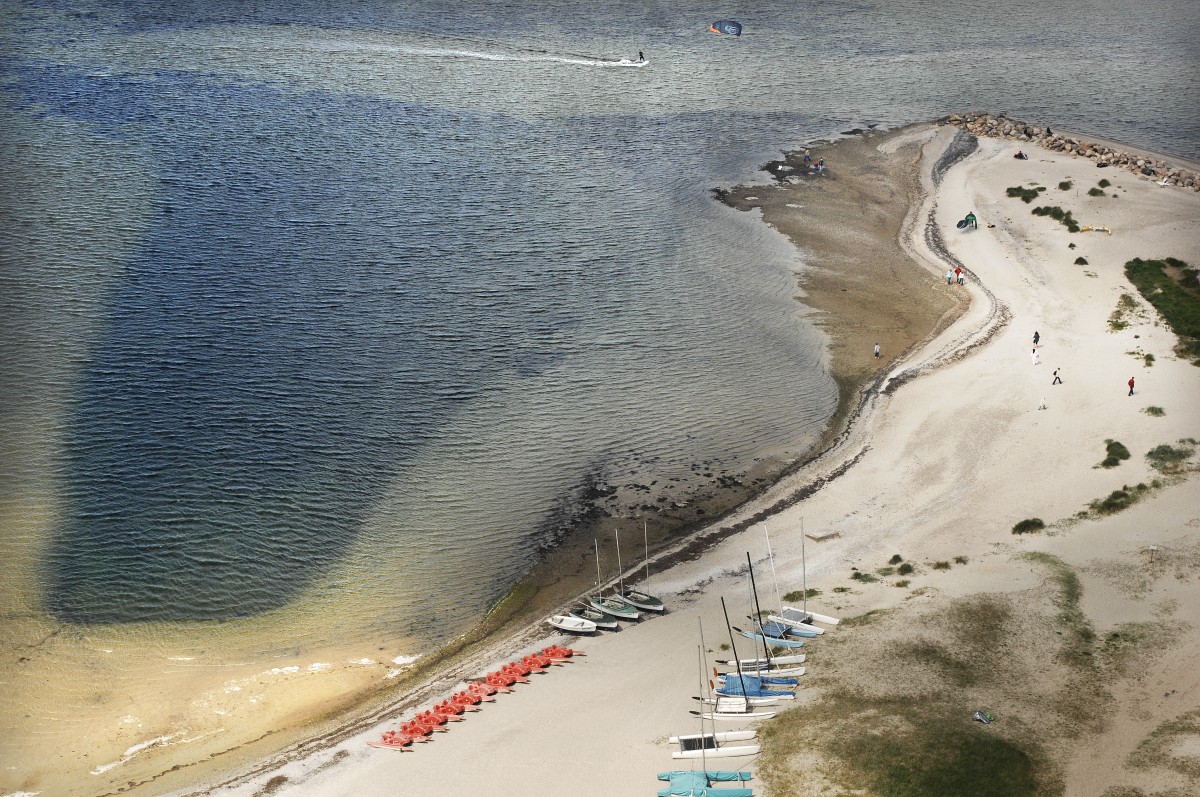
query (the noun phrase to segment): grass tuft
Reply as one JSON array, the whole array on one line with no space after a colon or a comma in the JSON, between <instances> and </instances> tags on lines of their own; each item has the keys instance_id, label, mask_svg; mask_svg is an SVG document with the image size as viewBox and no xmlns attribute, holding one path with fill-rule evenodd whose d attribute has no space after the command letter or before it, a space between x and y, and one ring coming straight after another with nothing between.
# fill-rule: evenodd
<instances>
[{"instance_id":1,"label":"grass tuft","mask_svg":"<svg viewBox=\"0 0 1200 797\"><path fill-rule=\"evenodd\" d=\"M948 561L936 561L931 565L932 569L937 570L947 570L951 569L951 563Z\"/></svg>"},{"instance_id":2,"label":"grass tuft","mask_svg":"<svg viewBox=\"0 0 1200 797\"><path fill-rule=\"evenodd\" d=\"M1099 188L1093 187L1087 192L1089 196L1095 197L1106 196L1106 192Z\"/></svg>"},{"instance_id":3,"label":"grass tuft","mask_svg":"<svg viewBox=\"0 0 1200 797\"><path fill-rule=\"evenodd\" d=\"M902 563L897 569L897 574L902 576L911 574L915 572L915 568L912 564L908 563Z\"/></svg>"},{"instance_id":4,"label":"grass tuft","mask_svg":"<svg viewBox=\"0 0 1200 797\"><path fill-rule=\"evenodd\" d=\"M1089 261L1084 257L1080 256L1075 259L1074 264L1077 265L1089 265Z\"/></svg>"},{"instance_id":5,"label":"grass tuft","mask_svg":"<svg viewBox=\"0 0 1200 797\"><path fill-rule=\"evenodd\" d=\"M1015 198L1019 198L1024 202L1028 204L1038 197L1039 193L1046 190L1045 188L1040 186L1036 188L1026 188L1017 186L1007 188L1007 196Z\"/></svg>"},{"instance_id":6,"label":"grass tuft","mask_svg":"<svg viewBox=\"0 0 1200 797\"><path fill-rule=\"evenodd\" d=\"M1110 439L1105 440L1107 457L1100 463L1099 467L1110 468L1118 466L1121 461L1130 459L1131 455L1127 447L1121 443Z\"/></svg>"},{"instance_id":7,"label":"grass tuft","mask_svg":"<svg viewBox=\"0 0 1200 797\"><path fill-rule=\"evenodd\" d=\"M1012 534L1022 534L1035 532L1044 529L1045 525L1044 521L1039 518L1031 518L1020 521L1012 527Z\"/></svg>"},{"instance_id":8,"label":"grass tuft","mask_svg":"<svg viewBox=\"0 0 1200 797\"><path fill-rule=\"evenodd\" d=\"M1166 415L1165 411L1162 407L1151 405L1144 408L1143 412L1148 415L1154 417L1162 417Z\"/></svg>"},{"instance_id":9,"label":"grass tuft","mask_svg":"<svg viewBox=\"0 0 1200 797\"><path fill-rule=\"evenodd\" d=\"M1080 227L1077 221L1073 217L1070 211L1064 211L1060 206L1040 206L1033 209L1032 214L1039 216L1048 216L1058 221L1068 228L1068 232L1075 233L1080 232Z\"/></svg>"},{"instance_id":10,"label":"grass tuft","mask_svg":"<svg viewBox=\"0 0 1200 797\"><path fill-rule=\"evenodd\" d=\"M904 560L900 554L894 554L889 560L888 564L893 565L899 564Z\"/></svg>"},{"instance_id":11,"label":"grass tuft","mask_svg":"<svg viewBox=\"0 0 1200 797\"><path fill-rule=\"evenodd\" d=\"M1069 180L1065 180L1059 182L1057 187L1061 190L1070 190L1073 186L1073 182Z\"/></svg>"}]
</instances>

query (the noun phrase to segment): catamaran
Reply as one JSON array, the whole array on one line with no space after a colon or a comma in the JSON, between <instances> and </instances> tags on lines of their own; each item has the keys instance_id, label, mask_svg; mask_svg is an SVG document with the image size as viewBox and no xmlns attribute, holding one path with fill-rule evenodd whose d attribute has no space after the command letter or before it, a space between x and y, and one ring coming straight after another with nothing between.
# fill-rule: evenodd
<instances>
[{"instance_id":1,"label":"catamaran","mask_svg":"<svg viewBox=\"0 0 1200 797\"><path fill-rule=\"evenodd\" d=\"M754 739L756 733L751 731L717 732L714 725L712 732L706 733L704 729L704 716L700 717L700 734L670 737L670 742L679 746L678 750L672 752L672 757L678 759L705 759L709 757L737 757L757 754L760 748L758 744L737 744ZM706 662L703 650L703 633L701 624L701 645L697 648L702 692L704 688Z\"/></svg>"}]
</instances>

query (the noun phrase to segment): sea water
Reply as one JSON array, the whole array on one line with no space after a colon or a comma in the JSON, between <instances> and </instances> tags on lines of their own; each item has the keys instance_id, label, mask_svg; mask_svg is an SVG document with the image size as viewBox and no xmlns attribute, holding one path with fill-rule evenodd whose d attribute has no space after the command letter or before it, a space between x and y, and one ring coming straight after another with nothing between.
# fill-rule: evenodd
<instances>
[{"instance_id":1,"label":"sea water","mask_svg":"<svg viewBox=\"0 0 1200 797\"><path fill-rule=\"evenodd\" d=\"M804 456L837 404L821 335L796 295L801 256L759 223L712 200L711 188L758 180L755 167L787 147L864 126L887 127L977 108L1200 159L1197 66L1185 2L1157 2L1128 20L1118 4L1062 3L1049 15L1034 1L957 8L934 2L755 3L737 14L744 36L715 36L691 4L245 3L1 2L0 90L0 333L0 613L0 718L21 732L6 736L0 787L20 787L42 747L95 744L100 777L153 748L278 720L251 697L306 690L327 697L362 688L467 629L544 553L588 517L590 500L632 485L645 499L606 507L632 520L689 503L712 485Z\"/></svg>"}]
</instances>

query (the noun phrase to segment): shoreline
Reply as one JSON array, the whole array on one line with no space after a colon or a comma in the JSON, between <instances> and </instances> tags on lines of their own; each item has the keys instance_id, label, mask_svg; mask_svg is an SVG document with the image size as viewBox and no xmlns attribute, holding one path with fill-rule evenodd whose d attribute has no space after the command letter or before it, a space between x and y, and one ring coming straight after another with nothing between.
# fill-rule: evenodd
<instances>
[{"instance_id":1,"label":"shoreline","mask_svg":"<svg viewBox=\"0 0 1200 797\"><path fill-rule=\"evenodd\" d=\"M958 368L981 350L994 350L998 340L1025 331L1008 329L1013 315L976 273L970 272L977 301L933 332L925 343L911 345L871 378L862 382L856 411L846 410L845 430L835 434L831 425L829 445L816 448L814 455L761 494L728 513L706 532L695 533L657 553L651 563L656 569L648 588L676 596L670 614L616 634L580 641L575 647L585 647L595 656L570 669L604 679L618 677L612 669L619 661L601 663L603 656L646 649L660 633L687 648L686 638L694 634L693 616L698 610L712 622L712 592L744 593L743 586L731 584L730 572L717 565L718 560L736 565L737 557L729 554L746 536L738 533L771 518L793 525L801 504L813 499L827 507L858 487L875 456L876 433L890 429L887 418L897 403L912 404L912 393L928 397L931 382L944 381L948 370ZM360 741L376 733L373 725L393 725L402 712L451 691L464 678L482 671L499 659L536 647L550 636L539 618L524 627L515 619L501 630L451 659L457 663L436 679L367 712L351 723L325 718L317 723L338 726L321 736L309 736L282 753L216 782L182 788L177 794L262 794L275 777L275 788L286 794L327 793L354 793L354 782L365 783L371 772L390 771L406 778L428 767L444 766L452 737L463 736L464 750L481 743L472 728L483 725L478 719L464 724L450 738L419 750L420 758L373 750L383 756L362 754ZM939 272L931 267L939 256L962 257L962 239L939 242L927 232L945 227L946 214L936 206L936 194L931 192L921 212L915 206L910 216L928 218L928 225L906 225L911 255L928 268L926 283L937 287ZM527 694L507 699L525 707L483 711L487 722L498 722L514 733L529 734L537 716L563 708L561 687L554 684L557 676L548 676L544 686L530 687ZM810 583L827 584L850 552L853 561L876 548L866 539L835 543L838 548L810 546ZM870 599L893 607L904 594L900 589L875 595L842 595L836 611L870 608ZM798 544L795 532L775 538L783 576L795 581ZM671 766L657 741L636 760L654 760L660 770ZM919 124L883 136L907 135L919 130L936 137L939 128L932 124ZM946 547L924 531L909 540L924 547ZM923 178L932 190L934 164L926 163ZM668 678L672 667L662 664L651 667L661 678ZM661 723L664 713L654 707L648 720ZM687 731L677 718L670 727L675 732ZM591 726L584 717L578 719L599 734L606 725ZM763 186L752 186L743 193L763 194ZM815 663L830 663L818 648ZM346 774L354 776L348 784L334 788ZM668 716L679 717L679 705L674 702ZM830 611L831 599L813 608ZM916 390L897 391L901 385L920 385ZM468 777L454 772L455 784ZM500 760L505 754L488 746ZM762 543L745 542L759 551ZM968 547L960 532L955 538ZM501 793L523 793L515 788Z\"/></svg>"}]
</instances>

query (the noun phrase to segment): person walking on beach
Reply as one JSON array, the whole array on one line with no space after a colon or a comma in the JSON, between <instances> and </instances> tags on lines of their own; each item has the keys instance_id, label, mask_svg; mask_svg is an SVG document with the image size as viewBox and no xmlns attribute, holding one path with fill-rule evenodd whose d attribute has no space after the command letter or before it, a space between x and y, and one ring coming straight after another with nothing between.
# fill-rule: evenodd
<instances>
[{"instance_id":1,"label":"person walking on beach","mask_svg":"<svg viewBox=\"0 0 1200 797\"><path fill-rule=\"evenodd\" d=\"M1039 357L1037 349L1031 349L1031 360L1033 365L1037 365L1039 361Z\"/></svg>"},{"instance_id":2,"label":"person walking on beach","mask_svg":"<svg viewBox=\"0 0 1200 797\"><path fill-rule=\"evenodd\" d=\"M1033 335L1033 342L1034 346L1037 346L1040 340L1040 335L1038 331L1035 331Z\"/></svg>"},{"instance_id":3,"label":"person walking on beach","mask_svg":"<svg viewBox=\"0 0 1200 797\"><path fill-rule=\"evenodd\" d=\"M954 273L952 270L948 270L946 273L947 286L953 283L954 277Z\"/></svg>"},{"instance_id":4,"label":"person walking on beach","mask_svg":"<svg viewBox=\"0 0 1200 797\"><path fill-rule=\"evenodd\" d=\"M876 359L880 358L881 354L880 344L876 343L874 347L874 356Z\"/></svg>"},{"instance_id":5,"label":"person walking on beach","mask_svg":"<svg viewBox=\"0 0 1200 797\"><path fill-rule=\"evenodd\" d=\"M1059 375L1061 368L1056 368L1053 373L1053 377L1052 386L1056 384L1061 384L1062 381Z\"/></svg>"},{"instance_id":6,"label":"person walking on beach","mask_svg":"<svg viewBox=\"0 0 1200 797\"><path fill-rule=\"evenodd\" d=\"M954 270L955 277L958 284L963 284L962 270L960 266L956 266Z\"/></svg>"},{"instance_id":7,"label":"person walking on beach","mask_svg":"<svg viewBox=\"0 0 1200 797\"><path fill-rule=\"evenodd\" d=\"M1129 391L1128 396L1134 396L1134 391L1135 379L1131 376L1128 382Z\"/></svg>"}]
</instances>

